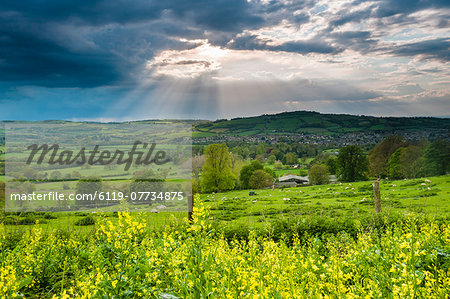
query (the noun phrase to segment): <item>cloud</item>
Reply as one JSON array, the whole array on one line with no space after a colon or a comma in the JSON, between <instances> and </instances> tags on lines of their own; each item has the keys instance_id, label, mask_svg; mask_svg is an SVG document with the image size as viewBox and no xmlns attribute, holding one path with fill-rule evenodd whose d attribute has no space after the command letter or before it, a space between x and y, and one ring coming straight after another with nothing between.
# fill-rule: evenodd
<instances>
[{"instance_id":1,"label":"cloud","mask_svg":"<svg viewBox=\"0 0 450 299\"><path fill-rule=\"evenodd\" d=\"M187 37L202 36L205 30L229 31L256 25L263 21L263 17L252 14L250 2L244 1L198 1L194 3L187 3L183 1L134 1L133 5L121 0L111 1L60 1L56 3L48 1L29 1L9 2L4 4L0 13L0 80L41 86L70 87L92 87L119 84L127 84L136 79L136 74L145 68L145 62L157 52L166 49L177 49L187 44L174 41L173 37Z\"/></svg>"},{"instance_id":2,"label":"cloud","mask_svg":"<svg viewBox=\"0 0 450 299\"><path fill-rule=\"evenodd\" d=\"M205 40L193 41L194 44L200 43L197 47L190 49L178 51L172 50L167 50L160 53L152 59L147 62L147 68L152 72L154 76L168 76L180 78L193 78L203 75L208 72L212 72L221 69L221 63L217 60L226 55L227 50L212 46Z\"/></svg>"},{"instance_id":3,"label":"cloud","mask_svg":"<svg viewBox=\"0 0 450 299\"><path fill-rule=\"evenodd\" d=\"M400 45L395 49L392 50L391 53L402 56L416 56L423 59L428 59L432 58L437 59L444 61L450 61L450 38L441 38L439 39L428 40L417 42L411 43L407 43Z\"/></svg>"},{"instance_id":4,"label":"cloud","mask_svg":"<svg viewBox=\"0 0 450 299\"><path fill-rule=\"evenodd\" d=\"M392 16L398 14L407 14L429 8L449 8L450 6L449 2L444 0L433 0L429 1L415 0L390 0L386 1L379 1L377 12L377 17L387 17Z\"/></svg>"},{"instance_id":5,"label":"cloud","mask_svg":"<svg viewBox=\"0 0 450 299\"><path fill-rule=\"evenodd\" d=\"M343 51L343 49L334 46L326 42L319 40L298 40L286 42L276 45L270 44L275 41L268 39L262 39L258 36L254 35L241 35L228 44L229 47L234 49L249 50L260 50L277 51L292 52L302 54L316 53L327 54L335 54Z\"/></svg>"},{"instance_id":6,"label":"cloud","mask_svg":"<svg viewBox=\"0 0 450 299\"><path fill-rule=\"evenodd\" d=\"M151 114L151 103L164 107L164 113L191 116L196 113L211 118L222 113L276 112L282 109L307 109L311 110L344 109L360 113L367 107L376 112L374 99L413 101L419 93L423 99L436 97L433 92L448 91L448 84L441 84L449 75L449 43L448 22L450 11L449 1L376 1L333 1L317 0L295 1L241 0L160 1L136 0L131 4L125 0L61 1L6 1L0 10L0 92L2 103L20 101L24 107L44 107L56 115L59 111L49 109L51 101L65 98L57 104L61 110L65 106L73 113L87 113L87 108L71 109L71 100L101 114L102 106L97 105L103 95L111 104L103 108L104 113L129 113L134 106L137 112ZM91 111L86 117L107 119L110 115L93 115ZM15 105L7 105L4 114L11 115ZM40 103L31 105L33 99ZM37 111L36 118L44 112ZM409 109L424 107L416 105Z\"/></svg>"},{"instance_id":7,"label":"cloud","mask_svg":"<svg viewBox=\"0 0 450 299\"><path fill-rule=\"evenodd\" d=\"M112 84L121 78L115 60L116 56L102 49L95 49L75 51L61 46L54 42L29 32L15 31L7 31L2 28L0 32L1 37L0 42L0 81L6 81L45 86L68 87L66 86L88 87Z\"/></svg>"}]
</instances>

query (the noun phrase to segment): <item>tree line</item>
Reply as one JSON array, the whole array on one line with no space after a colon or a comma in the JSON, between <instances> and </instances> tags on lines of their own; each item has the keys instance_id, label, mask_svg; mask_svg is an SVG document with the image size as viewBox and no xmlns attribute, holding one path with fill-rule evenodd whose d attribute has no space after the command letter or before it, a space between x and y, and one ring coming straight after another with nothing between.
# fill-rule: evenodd
<instances>
[{"instance_id":1,"label":"tree line","mask_svg":"<svg viewBox=\"0 0 450 299\"><path fill-rule=\"evenodd\" d=\"M392 135L370 149L361 147L357 145L350 145L339 149L337 153L326 153L321 150L309 164L308 176L311 184L329 184L330 174L335 175L339 181L351 182L377 178L397 179L441 175L450 173L450 144L448 140L437 139L433 141L409 141L402 136ZM230 150L227 145L223 144L211 144L202 151L202 156L199 150L193 158L193 191L207 193L225 191L235 189L255 189L262 188L272 185L277 177L273 169L264 167L263 163L272 165L275 170L278 163L283 163L277 158L281 158L290 165L298 163L302 164L302 160L294 150L302 146L282 144L275 147L271 145L263 144L252 146L251 154L245 156L251 161L245 162L246 158L237 153L245 149L240 145ZM282 148L288 152L281 152Z\"/></svg>"}]
</instances>

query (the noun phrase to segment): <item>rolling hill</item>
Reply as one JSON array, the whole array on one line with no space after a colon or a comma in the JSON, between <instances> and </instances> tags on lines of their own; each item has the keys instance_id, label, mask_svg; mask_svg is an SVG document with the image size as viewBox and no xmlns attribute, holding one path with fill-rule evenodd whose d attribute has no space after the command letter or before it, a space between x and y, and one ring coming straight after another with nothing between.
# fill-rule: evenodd
<instances>
[{"instance_id":1,"label":"rolling hill","mask_svg":"<svg viewBox=\"0 0 450 299\"><path fill-rule=\"evenodd\" d=\"M236 118L228 120L224 119L207 122L204 121L195 125L195 137L207 137L220 135L237 136L245 136L265 134L304 134L327 135L336 135L348 133L369 132L414 131L435 130L450 130L450 118L418 117L383 117L363 116L340 114L322 114L317 112L305 111L296 111L294 112L286 112L278 114L267 114L254 117L240 118Z\"/></svg>"}]
</instances>

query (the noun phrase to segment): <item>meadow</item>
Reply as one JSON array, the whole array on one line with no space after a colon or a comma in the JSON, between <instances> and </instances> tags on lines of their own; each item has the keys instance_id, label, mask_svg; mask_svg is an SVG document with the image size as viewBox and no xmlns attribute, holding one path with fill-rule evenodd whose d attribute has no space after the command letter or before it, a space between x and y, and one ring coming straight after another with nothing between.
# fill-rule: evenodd
<instances>
[{"instance_id":1,"label":"meadow","mask_svg":"<svg viewBox=\"0 0 450 299\"><path fill-rule=\"evenodd\" d=\"M247 190L197 196L193 223L188 223L185 213L145 213L141 212L107 213L28 213L6 216L18 219L32 216L38 223L30 225L0 224L0 293L2 297L79 298L300 298L308 297L335 298L392 298L399 297L422 298L445 298L450 289L450 228L449 223L450 175L422 179L381 182L383 214L374 215L371 182L348 183L269 190L255 190L257 194L250 197ZM94 216L94 225L74 225L78 220Z\"/></svg>"},{"instance_id":2,"label":"meadow","mask_svg":"<svg viewBox=\"0 0 450 299\"><path fill-rule=\"evenodd\" d=\"M243 190L212 194L202 194L201 199L210 209L213 217L218 221L224 221L241 225L249 224L253 228L262 226L271 220L282 218L295 217L324 218L328 219L369 217L373 214L374 208L372 180L352 183L338 183L326 185L308 186L289 188L254 190L256 195L249 196L249 190ZM438 217L450 217L450 176L443 176L409 180L381 181L380 185L383 209L386 215L395 214L426 214Z\"/></svg>"},{"instance_id":3,"label":"meadow","mask_svg":"<svg viewBox=\"0 0 450 299\"><path fill-rule=\"evenodd\" d=\"M20 297L59 298L207 298L350 298L395 298L399 297L422 298L445 298L450 286L449 263L450 225L422 216L408 216L403 223L394 224L381 230L367 231L361 226L355 238L345 232L319 237L294 235L291 240L274 240L267 236L261 236L251 233L247 239L227 238L211 219L208 209L199 203L194 213L195 217L192 223L176 219L159 230L150 229L142 214L118 213L115 222L105 217L91 234L81 235L71 231L51 230L45 231L38 226L28 231L14 245L5 233L0 236L0 292L4 298Z\"/></svg>"}]
</instances>

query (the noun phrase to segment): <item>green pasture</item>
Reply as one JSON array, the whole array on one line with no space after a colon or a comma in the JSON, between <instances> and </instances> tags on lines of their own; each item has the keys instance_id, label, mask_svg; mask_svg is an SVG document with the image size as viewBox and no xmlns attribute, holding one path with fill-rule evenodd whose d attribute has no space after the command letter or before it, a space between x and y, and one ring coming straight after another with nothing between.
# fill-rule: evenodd
<instances>
[{"instance_id":1,"label":"green pasture","mask_svg":"<svg viewBox=\"0 0 450 299\"><path fill-rule=\"evenodd\" d=\"M291 216L298 217L316 217L337 218L344 217L357 218L361 216L370 216L374 210L372 181L336 184L279 189L254 190L257 194L250 197L248 190L226 192L222 193L201 195L201 200L211 211L213 218L218 221L237 224L246 224L252 227L259 227L272 220ZM450 217L450 176L445 176L428 178L432 183L428 183L423 179L388 181L382 181L380 185L383 211L387 213L407 214L412 213L420 213L446 217Z\"/></svg>"},{"instance_id":2,"label":"green pasture","mask_svg":"<svg viewBox=\"0 0 450 299\"><path fill-rule=\"evenodd\" d=\"M210 210L211 219L217 224L232 225L244 225L250 228L260 228L275 220L293 217L297 219L307 221L312 218L335 219L358 219L362 217L373 217L374 211L372 181L351 183L340 183L316 186L304 186L295 188L254 190L256 195L249 196L249 190L242 190L211 194L202 194L199 201ZM412 214L423 214L439 217L450 218L450 175L443 176L408 180L387 181L380 181L383 212L387 214L407 215ZM38 215L35 219L44 221L35 225L50 229L63 229L90 232L95 226L75 226L75 222L86 215L93 215L98 221L105 216L115 221L117 214L109 212L106 208L84 212L57 212L51 213L57 219L46 219ZM154 213L148 212L133 212L134 206L130 205L129 211L137 215L155 228L162 227L174 220L186 219L187 211ZM4 225L7 231L25 230L34 225ZM49 190L59 188L58 183L46 183ZM18 219L25 215L12 215Z\"/></svg>"}]
</instances>

